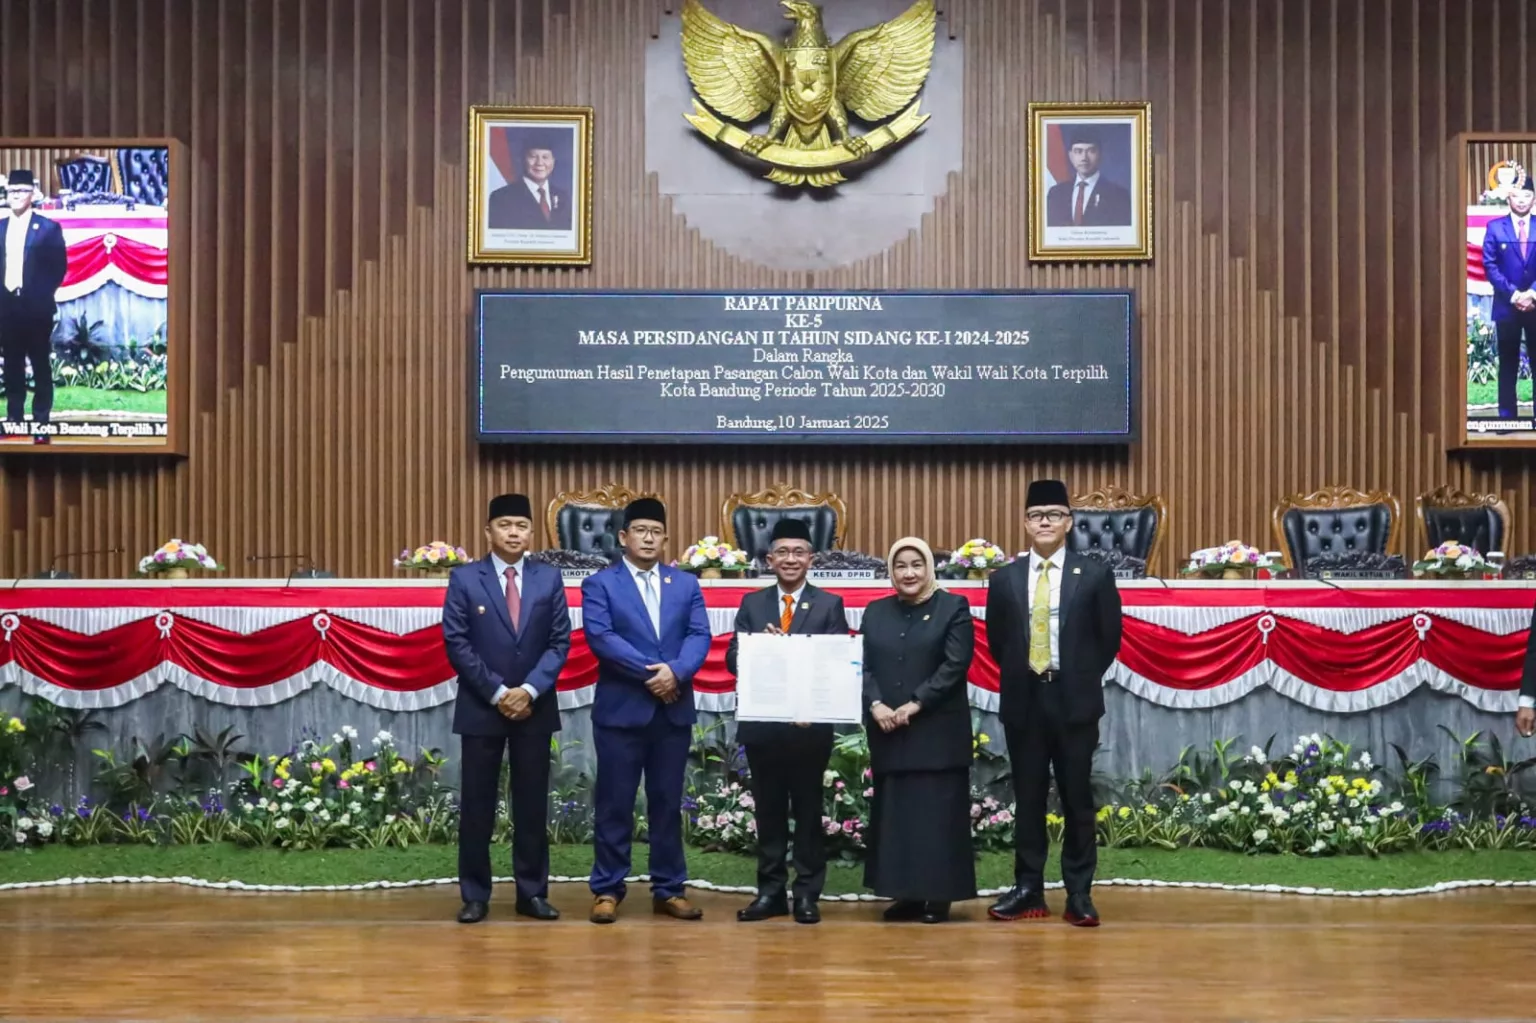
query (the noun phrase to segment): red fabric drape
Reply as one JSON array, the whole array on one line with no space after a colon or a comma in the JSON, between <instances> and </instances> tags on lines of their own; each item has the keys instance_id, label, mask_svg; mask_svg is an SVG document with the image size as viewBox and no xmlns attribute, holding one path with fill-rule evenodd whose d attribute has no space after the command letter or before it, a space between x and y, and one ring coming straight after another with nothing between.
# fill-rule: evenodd
<instances>
[{"instance_id":1,"label":"red fabric drape","mask_svg":"<svg viewBox=\"0 0 1536 1023\"><path fill-rule=\"evenodd\" d=\"M149 284L164 285L168 282L168 250L118 235L99 235L67 247L68 267L62 287L67 287L89 279L104 270L108 264L115 265L131 277ZM108 237L112 237L112 245L107 244Z\"/></svg>"}]
</instances>

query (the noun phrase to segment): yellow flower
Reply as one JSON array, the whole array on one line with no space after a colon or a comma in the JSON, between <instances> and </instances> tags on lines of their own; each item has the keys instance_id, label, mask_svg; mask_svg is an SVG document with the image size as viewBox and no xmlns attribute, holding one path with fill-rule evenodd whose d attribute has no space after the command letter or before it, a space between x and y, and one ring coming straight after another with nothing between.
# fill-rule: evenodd
<instances>
[{"instance_id":1,"label":"yellow flower","mask_svg":"<svg viewBox=\"0 0 1536 1023\"><path fill-rule=\"evenodd\" d=\"M275 755L269 755L268 760L268 764L276 764L279 758Z\"/></svg>"},{"instance_id":2,"label":"yellow flower","mask_svg":"<svg viewBox=\"0 0 1536 1023\"><path fill-rule=\"evenodd\" d=\"M1064 819L1062 816L1052 813L1047 813L1045 820L1046 820L1047 825L1056 825L1064 823Z\"/></svg>"},{"instance_id":3,"label":"yellow flower","mask_svg":"<svg viewBox=\"0 0 1536 1023\"><path fill-rule=\"evenodd\" d=\"M274 773L279 777L285 780L290 780L290 773L286 765L286 761L276 767Z\"/></svg>"},{"instance_id":4,"label":"yellow flower","mask_svg":"<svg viewBox=\"0 0 1536 1023\"><path fill-rule=\"evenodd\" d=\"M1143 812L1145 815L1154 817L1158 816L1158 811L1155 806L1148 804L1143 807Z\"/></svg>"},{"instance_id":5,"label":"yellow flower","mask_svg":"<svg viewBox=\"0 0 1536 1023\"><path fill-rule=\"evenodd\" d=\"M1097 812L1096 816L1099 821L1107 820L1111 815L1111 808L1108 806L1102 806Z\"/></svg>"},{"instance_id":6,"label":"yellow flower","mask_svg":"<svg viewBox=\"0 0 1536 1023\"><path fill-rule=\"evenodd\" d=\"M1130 808L1126 806L1122 806L1118 808L1117 815L1122 819L1127 819L1133 814Z\"/></svg>"},{"instance_id":7,"label":"yellow flower","mask_svg":"<svg viewBox=\"0 0 1536 1023\"><path fill-rule=\"evenodd\" d=\"M1505 773L1503 768L1497 765L1490 765L1485 769L1485 773L1491 775L1502 775Z\"/></svg>"},{"instance_id":8,"label":"yellow flower","mask_svg":"<svg viewBox=\"0 0 1536 1023\"><path fill-rule=\"evenodd\" d=\"M981 733L978 738L981 744L989 744L990 740L989 736L985 733Z\"/></svg>"},{"instance_id":9,"label":"yellow flower","mask_svg":"<svg viewBox=\"0 0 1536 1023\"><path fill-rule=\"evenodd\" d=\"M1266 777L1266 782L1270 785L1277 785L1280 783L1280 779L1274 771L1269 771Z\"/></svg>"},{"instance_id":10,"label":"yellow flower","mask_svg":"<svg viewBox=\"0 0 1536 1023\"><path fill-rule=\"evenodd\" d=\"M324 758L321 762L324 773L328 774L335 773L337 768L335 762L329 758Z\"/></svg>"},{"instance_id":11,"label":"yellow flower","mask_svg":"<svg viewBox=\"0 0 1536 1023\"><path fill-rule=\"evenodd\" d=\"M394 763L391 769L391 773L396 774L406 773L409 769L405 762L397 759Z\"/></svg>"},{"instance_id":12,"label":"yellow flower","mask_svg":"<svg viewBox=\"0 0 1536 1023\"><path fill-rule=\"evenodd\" d=\"M1297 773L1293 770L1288 770L1284 779L1287 783L1293 784L1293 785L1297 783Z\"/></svg>"},{"instance_id":13,"label":"yellow flower","mask_svg":"<svg viewBox=\"0 0 1536 1023\"><path fill-rule=\"evenodd\" d=\"M7 723L7 732L14 734L24 733L26 731L24 723L19 718L12 716Z\"/></svg>"}]
</instances>

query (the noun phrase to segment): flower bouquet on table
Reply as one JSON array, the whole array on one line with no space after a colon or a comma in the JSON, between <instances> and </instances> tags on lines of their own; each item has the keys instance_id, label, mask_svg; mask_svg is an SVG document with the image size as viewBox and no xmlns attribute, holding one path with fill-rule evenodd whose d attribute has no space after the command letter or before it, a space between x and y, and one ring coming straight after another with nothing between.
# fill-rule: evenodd
<instances>
[{"instance_id":1,"label":"flower bouquet on table","mask_svg":"<svg viewBox=\"0 0 1536 1023\"><path fill-rule=\"evenodd\" d=\"M751 564L751 559L745 551L737 549L716 536L706 536L687 548L676 565L680 569L706 579L717 579L727 574L735 576L745 573Z\"/></svg>"},{"instance_id":2,"label":"flower bouquet on table","mask_svg":"<svg viewBox=\"0 0 1536 1023\"><path fill-rule=\"evenodd\" d=\"M434 541L413 550L403 550L393 563L394 567L419 571L432 576L446 576L452 568L469 563L471 559L463 548L453 546L441 541Z\"/></svg>"},{"instance_id":3,"label":"flower bouquet on table","mask_svg":"<svg viewBox=\"0 0 1536 1023\"><path fill-rule=\"evenodd\" d=\"M1495 578L1498 574L1498 569L1484 558L1482 554L1470 546L1453 541L1448 541L1427 552L1423 558L1412 565L1414 577L1435 580L1458 580Z\"/></svg>"},{"instance_id":4,"label":"flower bouquet on table","mask_svg":"<svg viewBox=\"0 0 1536 1023\"><path fill-rule=\"evenodd\" d=\"M220 567L203 545L172 539L150 554L140 559L138 566L139 574L147 576L159 576L169 579L186 579L190 569L218 570Z\"/></svg>"},{"instance_id":5,"label":"flower bouquet on table","mask_svg":"<svg viewBox=\"0 0 1536 1023\"><path fill-rule=\"evenodd\" d=\"M940 577L952 579L985 579L995 570L1007 564L1009 559L1003 549L983 538L974 538L967 541L952 552L938 570Z\"/></svg>"},{"instance_id":6,"label":"flower bouquet on table","mask_svg":"<svg viewBox=\"0 0 1536 1023\"><path fill-rule=\"evenodd\" d=\"M1284 569L1284 562L1272 553L1266 553L1234 539L1218 547L1197 550L1190 555L1190 561L1182 570L1183 575L1197 578L1218 579L1240 579L1253 578L1261 569L1277 572Z\"/></svg>"}]
</instances>

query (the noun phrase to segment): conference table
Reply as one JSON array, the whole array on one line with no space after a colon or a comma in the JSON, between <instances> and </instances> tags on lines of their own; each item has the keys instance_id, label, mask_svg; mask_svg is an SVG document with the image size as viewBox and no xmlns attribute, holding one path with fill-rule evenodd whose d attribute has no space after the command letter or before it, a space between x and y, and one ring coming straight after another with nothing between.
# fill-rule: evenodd
<instances>
[{"instance_id":1,"label":"conference table","mask_svg":"<svg viewBox=\"0 0 1536 1023\"><path fill-rule=\"evenodd\" d=\"M15 685L60 705L78 708L116 708L167 684L220 704L251 707L277 704L319 684L380 710L414 711L452 701L457 687L439 630L446 579L200 580L20 580L0 590L0 685ZM1423 685L1458 697L1487 712L1514 711L1536 590L1531 582L1424 582L1120 581L1125 626L1121 655L1105 679L1161 706L1190 709L1214 707L1240 699L1262 685L1318 710L1351 713L1385 706ZM707 662L692 682L701 709L724 713L734 709L734 682L723 660L740 598L768 581L704 581L702 587L714 640ZM592 703L598 665L583 635L580 585L572 579L566 591L573 630L570 654L557 686L561 707L570 711ZM945 583L970 601L976 625L976 653L968 679L971 704L995 712L1000 678L986 641L986 581ZM850 629L858 629L866 605L892 592L885 580L822 584L844 598Z\"/></svg>"}]
</instances>

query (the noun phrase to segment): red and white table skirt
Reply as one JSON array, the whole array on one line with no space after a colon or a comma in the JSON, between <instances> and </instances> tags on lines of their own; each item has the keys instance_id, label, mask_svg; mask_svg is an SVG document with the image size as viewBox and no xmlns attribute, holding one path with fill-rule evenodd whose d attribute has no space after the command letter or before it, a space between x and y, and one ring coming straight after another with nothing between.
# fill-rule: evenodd
<instances>
[{"instance_id":1,"label":"red and white table skirt","mask_svg":"<svg viewBox=\"0 0 1536 1023\"><path fill-rule=\"evenodd\" d=\"M14 685L61 705L79 708L116 708L167 684L227 706L277 704L319 684L381 710L416 711L452 701L457 687L439 631L443 580L202 583L30 582L0 593L0 685ZM1514 710L1536 588L1518 583L1344 586L1303 583L1220 584L1146 582L1121 583L1125 619L1122 651L1106 680L1162 707L1197 709L1227 704L1265 686L1312 708L1333 712L1365 711L1391 704L1422 686L1457 696L1487 712ZM734 681L723 664L739 598L758 584L704 584L714 640L708 661L693 681L700 708L723 713L734 709ZM570 587L573 645L558 685L561 708L574 709L592 702L597 665L582 632L580 587ZM977 648L968 683L972 705L985 710L997 709L999 677L987 645L984 583L959 583L977 619ZM851 628L857 628L868 603L891 592L883 583L829 587L844 598Z\"/></svg>"}]
</instances>

